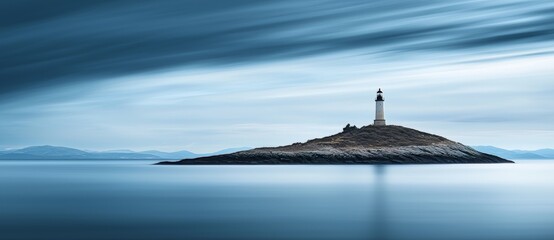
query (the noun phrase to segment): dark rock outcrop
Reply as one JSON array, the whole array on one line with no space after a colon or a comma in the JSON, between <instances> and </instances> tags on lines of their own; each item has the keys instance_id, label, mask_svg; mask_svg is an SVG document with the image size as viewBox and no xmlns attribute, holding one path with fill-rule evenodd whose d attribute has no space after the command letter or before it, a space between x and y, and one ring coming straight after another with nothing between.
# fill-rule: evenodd
<instances>
[{"instance_id":1,"label":"dark rock outcrop","mask_svg":"<svg viewBox=\"0 0 554 240\"><path fill-rule=\"evenodd\" d=\"M190 159L185 159L175 162L160 162L159 165L167 165L176 164L185 165L266 164L427 164L450 163L510 163L512 162L493 155L482 153L460 143L454 142L443 137L399 126L370 126L359 128L347 126L342 132L331 136L310 140L304 143L297 143L285 146L260 148L228 154Z\"/></svg>"}]
</instances>

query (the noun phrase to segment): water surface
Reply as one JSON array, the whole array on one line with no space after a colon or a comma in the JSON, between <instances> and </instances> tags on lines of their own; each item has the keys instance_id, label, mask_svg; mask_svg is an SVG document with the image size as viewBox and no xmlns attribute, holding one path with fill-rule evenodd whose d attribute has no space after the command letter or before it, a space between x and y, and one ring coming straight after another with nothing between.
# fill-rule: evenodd
<instances>
[{"instance_id":1,"label":"water surface","mask_svg":"<svg viewBox=\"0 0 554 240\"><path fill-rule=\"evenodd\" d=\"M151 161L0 161L0 239L286 239L548 239L554 239L554 161L519 161L515 164L341 166L153 166Z\"/></svg>"}]
</instances>

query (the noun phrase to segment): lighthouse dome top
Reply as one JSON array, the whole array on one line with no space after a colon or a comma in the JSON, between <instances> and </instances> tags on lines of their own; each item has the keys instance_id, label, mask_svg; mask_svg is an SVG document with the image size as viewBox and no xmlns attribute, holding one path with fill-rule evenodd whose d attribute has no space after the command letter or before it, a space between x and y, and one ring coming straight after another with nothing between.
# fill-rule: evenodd
<instances>
[{"instance_id":1,"label":"lighthouse dome top","mask_svg":"<svg viewBox=\"0 0 554 240\"><path fill-rule=\"evenodd\" d=\"M384 101L384 99L382 95L382 93L383 93L381 89L379 87L379 90L377 92L377 97L375 101Z\"/></svg>"}]
</instances>

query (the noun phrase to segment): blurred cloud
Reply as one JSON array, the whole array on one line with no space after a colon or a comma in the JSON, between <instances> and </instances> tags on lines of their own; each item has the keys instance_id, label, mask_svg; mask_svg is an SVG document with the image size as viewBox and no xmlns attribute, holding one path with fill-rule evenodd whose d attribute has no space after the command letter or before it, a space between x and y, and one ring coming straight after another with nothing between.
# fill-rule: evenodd
<instances>
[{"instance_id":1,"label":"blurred cloud","mask_svg":"<svg viewBox=\"0 0 554 240\"><path fill-rule=\"evenodd\" d=\"M121 148L175 150L186 148L199 151L210 151L228 147L279 145L334 133L347 123L362 125L371 123L375 88L384 87L388 121L440 134L468 144L520 148L554 147L549 145L554 139L554 102L551 64L554 60L554 2L540 1L188 1L6 1L0 2L0 119L1 146L9 147L42 144L63 145L93 149Z\"/></svg>"},{"instance_id":2,"label":"blurred cloud","mask_svg":"<svg viewBox=\"0 0 554 240\"><path fill-rule=\"evenodd\" d=\"M168 0L159 2L149 1L15 1L2 1L2 28L0 32L0 78L4 82L0 92L2 97L71 82L97 81L118 76L178 67L218 66L224 64L246 64L262 61L273 61L354 50L359 54L378 55L400 55L413 52L463 51L466 55L493 51L508 52L518 48L540 48L534 44L551 44L554 36L554 3L546 1L462 1L455 2L431 1L188 1Z\"/></svg>"}]
</instances>

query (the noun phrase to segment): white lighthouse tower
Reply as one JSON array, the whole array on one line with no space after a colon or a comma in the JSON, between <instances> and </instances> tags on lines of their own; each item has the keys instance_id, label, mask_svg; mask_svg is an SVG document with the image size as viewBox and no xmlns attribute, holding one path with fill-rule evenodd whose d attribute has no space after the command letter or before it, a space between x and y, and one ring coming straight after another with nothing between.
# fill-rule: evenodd
<instances>
[{"instance_id":1,"label":"white lighthouse tower","mask_svg":"<svg viewBox=\"0 0 554 240\"><path fill-rule=\"evenodd\" d=\"M384 126L386 125L384 115L384 102L383 93L380 88L379 89L377 92L377 96L375 100L376 104L376 108L374 124L376 126Z\"/></svg>"}]
</instances>

